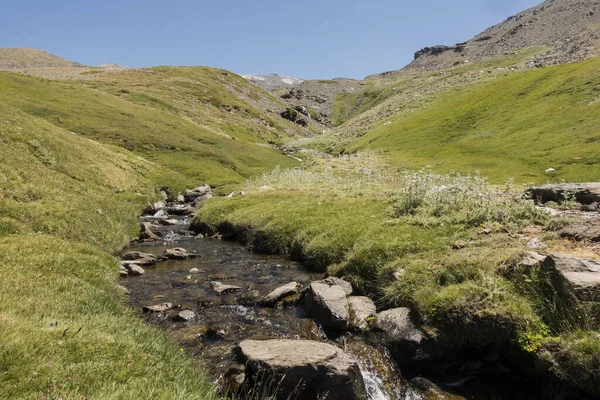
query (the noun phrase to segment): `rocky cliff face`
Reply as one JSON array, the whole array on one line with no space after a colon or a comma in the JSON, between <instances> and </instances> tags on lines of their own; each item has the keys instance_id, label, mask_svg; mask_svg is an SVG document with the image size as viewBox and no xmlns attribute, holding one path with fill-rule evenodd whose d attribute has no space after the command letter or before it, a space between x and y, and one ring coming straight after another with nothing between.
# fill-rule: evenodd
<instances>
[{"instance_id":1,"label":"rocky cliff face","mask_svg":"<svg viewBox=\"0 0 600 400\"><path fill-rule=\"evenodd\" d=\"M416 52L414 60L403 71L440 71L461 64L476 61L512 56L520 49L538 47L537 51L533 51L528 65L537 66L559 64L586 59L600 55L600 0L548 0L539 5L512 16L500 23L487 29L468 41L452 45L440 45L424 48ZM372 78L390 75L399 71L395 71L372 76Z\"/></svg>"},{"instance_id":2,"label":"rocky cliff face","mask_svg":"<svg viewBox=\"0 0 600 400\"><path fill-rule=\"evenodd\" d=\"M304 80L297 78L284 76L280 76L276 74L262 75L247 75L240 75L249 81L254 84L266 90L289 89L301 84Z\"/></svg>"}]
</instances>

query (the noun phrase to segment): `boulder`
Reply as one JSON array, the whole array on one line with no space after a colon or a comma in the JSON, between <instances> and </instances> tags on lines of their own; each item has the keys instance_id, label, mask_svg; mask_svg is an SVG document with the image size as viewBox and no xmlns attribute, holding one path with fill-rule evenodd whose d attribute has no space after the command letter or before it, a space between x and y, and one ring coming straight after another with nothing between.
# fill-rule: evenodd
<instances>
[{"instance_id":1,"label":"boulder","mask_svg":"<svg viewBox=\"0 0 600 400\"><path fill-rule=\"evenodd\" d=\"M146 306L142 307L142 311L146 313L163 313L172 309L174 304L170 303L163 303L158 305Z\"/></svg>"},{"instance_id":2,"label":"boulder","mask_svg":"<svg viewBox=\"0 0 600 400\"><path fill-rule=\"evenodd\" d=\"M156 264L157 260L154 258L139 258L141 259L131 260L125 260L121 261L121 265L126 266L131 264L135 264L141 266L152 266Z\"/></svg>"},{"instance_id":3,"label":"boulder","mask_svg":"<svg viewBox=\"0 0 600 400\"><path fill-rule=\"evenodd\" d=\"M121 259L124 260L134 260L145 259L154 260L155 264L158 259L159 258L155 255L148 253L141 252L137 251L131 251L124 253L121 255Z\"/></svg>"},{"instance_id":4,"label":"boulder","mask_svg":"<svg viewBox=\"0 0 600 400\"><path fill-rule=\"evenodd\" d=\"M124 266L127 271L129 276L139 276L145 274L145 270L140 266L139 265L134 263L135 264L129 264L125 266Z\"/></svg>"},{"instance_id":5,"label":"boulder","mask_svg":"<svg viewBox=\"0 0 600 400\"><path fill-rule=\"evenodd\" d=\"M357 362L351 357L338 348L329 344L306 340L297 340L279 339L262 341L252 340L244 340L237 346L236 351L246 364L247 375L258 376L273 382L280 383L276 399L287 399L293 393L297 393L296 399L301 400L315 399L332 400L343 400L364 399L368 396L365 391L364 382Z\"/></svg>"},{"instance_id":6,"label":"boulder","mask_svg":"<svg viewBox=\"0 0 600 400\"><path fill-rule=\"evenodd\" d=\"M172 318L174 319L174 320L182 322L186 322L190 321L194 319L196 315L194 311L189 310L185 310L180 312Z\"/></svg>"},{"instance_id":7,"label":"boulder","mask_svg":"<svg viewBox=\"0 0 600 400\"><path fill-rule=\"evenodd\" d=\"M591 259L573 257L560 254L554 254L547 257L544 261L543 266L551 275L553 285L560 296L569 301L596 301L600 300L600 261Z\"/></svg>"},{"instance_id":8,"label":"boulder","mask_svg":"<svg viewBox=\"0 0 600 400\"><path fill-rule=\"evenodd\" d=\"M208 193L206 194L196 198L192 203L192 206L198 208L201 204L203 201L213 198L212 193Z\"/></svg>"},{"instance_id":9,"label":"boulder","mask_svg":"<svg viewBox=\"0 0 600 400\"><path fill-rule=\"evenodd\" d=\"M563 229L560 233L561 238L566 238L577 241L583 241L600 242L600 225L598 225L598 222L589 221L587 222L581 222L569 225Z\"/></svg>"},{"instance_id":10,"label":"boulder","mask_svg":"<svg viewBox=\"0 0 600 400\"><path fill-rule=\"evenodd\" d=\"M174 205L166 208L166 212L170 215L174 215L181 216L192 215L196 213L197 209L190 205Z\"/></svg>"},{"instance_id":11,"label":"boulder","mask_svg":"<svg viewBox=\"0 0 600 400\"><path fill-rule=\"evenodd\" d=\"M395 308L377 314L373 327L378 330L385 332L389 339L396 342L399 341L405 341L419 343L424 339L422 332L413 324L410 318L410 310L407 308Z\"/></svg>"},{"instance_id":12,"label":"boulder","mask_svg":"<svg viewBox=\"0 0 600 400\"><path fill-rule=\"evenodd\" d=\"M326 283L330 285L334 285L341 286L347 296L351 295L353 291L351 283L348 282L340 278L334 277L329 277L324 279L320 282Z\"/></svg>"},{"instance_id":13,"label":"boulder","mask_svg":"<svg viewBox=\"0 0 600 400\"><path fill-rule=\"evenodd\" d=\"M186 191L184 195L184 198L186 202L192 202L199 197L200 197L212 192L211 186L205 185Z\"/></svg>"},{"instance_id":14,"label":"boulder","mask_svg":"<svg viewBox=\"0 0 600 400\"><path fill-rule=\"evenodd\" d=\"M526 252L525 252L522 259L518 262L517 266L527 268L527 269L541 265L545 258L544 256L532 251L528 251Z\"/></svg>"},{"instance_id":15,"label":"boulder","mask_svg":"<svg viewBox=\"0 0 600 400\"><path fill-rule=\"evenodd\" d=\"M298 293L300 286L297 282L291 282L287 284L276 289L271 292L266 296L264 298L261 302L262 305L267 306L272 306L280 300L288 296Z\"/></svg>"},{"instance_id":16,"label":"boulder","mask_svg":"<svg viewBox=\"0 0 600 400\"><path fill-rule=\"evenodd\" d=\"M141 225L141 232L139 236L140 241L141 240L159 240L160 238L158 234L154 231L154 229L153 225L149 222L143 222Z\"/></svg>"},{"instance_id":17,"label":"boulder","mask_svg":"<svg viewBox=\"0 0 600 400\"><path fill-rule=\"evenodd\" d=\"M183 195L179 194L178 196L177 194L176 201L180 203L186 202L185 201L185 197Z\"/></svg>"},{"instance_id":18,"label":"boulder","mask_svg":"<svg viewBox=\"0 0 600 400\"><path fill-rule=\"evenodd\" d=\"M349 317L347 295L347 287L330 283L333 281L315 281L310 284L305 293L304 298L304 307L308 316L316 321L323 326L331 329L343 331L347 329Z\"/></svg>"},{"instance_id":19,"label":"boulder","mask_svg":"<svg viewBox=\"0 0 600 400\"><path fill-rule=\"evenodd\" d=\"M529 188L524 194L538 203L555 202L562 202L572 198L582 204L600 203L600 182L593 183L576 183L554 184L548 184Z\"/></svg>"},{"instance_id":20,"label":"boulder","mask_svg":"<svg viewBox=\"0 0 600 400\"><path fill-rule=\"evenodd\" d=\"M189 252L186 249L182 248L170 248L172 249L167 249L163 254L164 257L171 260L184 260L196 257L196 255Z\"/></svg>"},{"instance_id":21,"label":"boulder","mask_svg":"<svg viewBox=\"0 0 600 400\"><path fill-rule=\"evenodd\" d=\"M367 319L376 314L376 307L374 302L370 298L362 296L352 296L348 298L349 314L349 326L356 330L365 330L368 326Z\"/></svg>"},{"instance_id":22,"label":"boulder","mask_svg":"<svg viewBox=\"0 0 600 400\"><path fill-rule=\"evenodd\" d=\"M241 287L232 285L227 285L220 282L212 281L214 282L210 282L211 286L212 286L214 291L219 294L224 294L228 293L241 291L243 290Z\"/></svg>"},{"instance_id":23,"label":"boulder","mask_svg":"<svg viewBox=\"0 0 600 400\"><path fill-rule=\"evenodd\" d=\"M144 215L154 215L159 211L163 210L166 206L164 202L160 201L154 203L148 204L144 212Z\"/></svg>"}]
</instances>

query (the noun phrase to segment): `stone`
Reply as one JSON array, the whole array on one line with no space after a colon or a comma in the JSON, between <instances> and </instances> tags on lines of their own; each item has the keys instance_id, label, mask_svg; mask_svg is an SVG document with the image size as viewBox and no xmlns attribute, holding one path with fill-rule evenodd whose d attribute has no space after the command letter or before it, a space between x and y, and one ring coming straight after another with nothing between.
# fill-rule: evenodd
<instances>
[{"instance_id":1,"label":"stone","mask_svg":"<svg viewBox=\"0 0 600 400\"><path fill-rule=\"evenodd\" d=\"M548 184L529 188L524 194L538 203L555 202L562 202L572 198L582 204L600 203L600 182L596 182L592 183L575 183L553 184Z\"/></svg>"},{"instance_id":2,"label":"stone","mask_svg":"<svg viewBox=\"0 0 600 400\"><path fill-rule=\"evenodd\" d=\"M197 211L197 209L190 205L175 205L165 208L166 212L170 215L182 216L191 215L195 214Z\"/></svg>"},{"instance_id":3,"label":"stone","mask_svg":"<svg viewBox=\"0 0 600 400\"><path fill-rule=\"evenodd\" d=\"M129 265L125 266L129 276L139 276L145 274L145 270L140 266L136 264L127 264Z\"/></svg>"},{"instance_id":4,"label":"stone","mask_svg":"<svg viewBox=\"0 0 600 400\"><path fill-rule=\"evenodd\" d=\"M403 341L419 343L424 339L422 332L413 324L410 318L410 310L407 308L394 308L377 314L373 326L376 329L385 332L388 337L394 341Z\"/></svg>"},{"instance_id":5,"label":"stone","mask_svg":"<svg viewBox=\"0 0 600 400\"><path fill-rule=\"evenodd\" d=\"M196 208L200 207L201 203L205 201L206 200L210 199L213 197L212 193L208 193L206 194L196 198L192 203L193 207L197 207Z\"/></svg>"},{"instance_id":6,"label":"stone","mask_svg":"<svg viewBox=\"0 0 600 400\"><path fill-rule=\"evenodd\" d=\"M148 313L148 312L155 313L162 313L170 310L174 307L172 303L163 303L161 304L149 306L144 306L142 309L143 312Z\"/></svg>"},{"instance_id":7,"label":"stone","mask_svg":"<svg viewBox=\"0 0 600 400\"><path fill-rule=\"evenodd\" d=\"M148 253L141 252L137 251L131 251L124 253L121 256L121 260L128 260L149 259L154 259L155 263L157 261L158 257L155 255Z\"/></svg>"},{"instance_id":8,"label":"stone","mask_svg":"<svg viewBox=\"0 0 600 400\"><path fill-rule=\"evenodd\" d=\"M158 240L160 239L159 234L155 233L153 225L149 222L143 222L141 225L141 232L139 236L140 240Z\"/></svg>"},{"instance_id":9,"label":"stone","mask_svg":"<svg viewBox=\"0 0 600 400\"><path fill-rule=\"evenodd\" d=\"M534 238L529 241L528 242L526 246L531 249L537 249L542 247L543 245L543 243L538 237Z\"/></svg>"},{"instance_id":10,"label":"stone","mask_svg":"<svg viewBox=\"0 0 600 400\"><path fill-rule=\"evenodd\" d=\"M205 185L186 191L184 195L184 198L186 202L192 202L197 198L205 195L212 192L211 186Z\"/></svg>"},{"instance_id":11,"label":"stone","mask_svg":"<svg viewBox=\"0 0 600 400\"><path fill-rule=\"evenodd\" d=\"M330 285L334 285L341 286L347 296L351 295L353 291L351 283L348 282L340 278L334 277L329 277L324 279L320 282L326 283Z\"/></svg>"},{"instance_id":12,"label":"stone","mask_svg":"<svg viewBox=\"0 0 600 400\"><path fill-rule=\"evenodd\" d=\"M586 204L581 206L581 211L587 212L591 212L600 211L600 204L595 202L596 203Z\"/></svg>"},{"instance_id":13,"label":"stone","mask_svg":"<svg viewBox=\"0 0 600 400\"><path fill-rule=\"evenodd\" d=\"M197 268L191 268L189 271L190 274L197 274L201 271Z\"/></svg>"},{"instance_id":14,"label":"stone","mask_svg":"<svg viewBox=\"0 0 600 400\"><path fill-rule=\"evenodd\" d=\"M226 285L220 282L212 281L214 282L210 282L211 286L212 286L214 291L219 294L224 294L234 292L238 292L243 290L241 287L232 285Z\"/></svg>"},{"instance_id":15,"label":"stone","mask_svg":"<svg viewBox=\"0 0 600 400\"><path fill-rule=\"evenodd\" d=\"M244 340L237 346L236 351L246 364L246 375L255 375L263 374L274 382L279 382L280 392L279 398L286 398L295 391L299 392L293 397L298 400L320 399L327 400L350 400L367 398L363 379L357 362L351 357L338 348L329 344L307 340L278 339L261 341L255 340Z\"/></svg>"},{"instance_id":16,"label":"stone","mask_svg":"<svg viewBox=\"0 0 600 400\"><path fill-rule=\"evenodd\" d=\"M166 207L165 203L163 201L159 201L151 204L149 203L146 208L144 212L144 215L153 215L162 210Z\"/></svg>"},{"instance_id":17,"label":"stone","mask_svg":"<svg viewBox=\"0 0 600 400\"><path fill-rule=\"evenodd\" d=\"M122 293L122 294L129 295L130 293L130 292L126 287L119 285L116 286L116 287L118 291Z\"/></svg>"},{"instance_id":18,"label":"stone","mask_svg":"<svg viewBox=\"0 0 600 400\"><path fill-rule=\"evenodd\" d=\"M186 322L190 321L194 319L196 315L194 311L189 310L185 310L180 312L175 316L173 318L174 320L182 322Z\"/></svg>"},{"instance_id":19,"label":"stone","mask_svg":"<svg viewBox=\"0 0 600 400\"><path fill-rule=\"evenodd\" d=\"M569 301L596 301L600 300L600 261L586 258L580 258L559 254L553 254L545 258L542 266L551 274L553 285L561 297Z\"/></svg>"},{"instance_id":20,"label":"stone","mask_svg":"<svg viewBox=\"0 0 600 400\"><path fill-rule=\"evenodd\" d=\"M401 281L406 273L406 270L402 268L398 269L399 270L394 271L392 275L395 280L400 281Z\"/></svg>"},{"instance_id":21,"label":"stone","mask_svg":"<svg viewBox=\"0 0 600 400\"><path fill-rule=\"evenodd\" d=\"M356 330L362 331L368 328L368 324L367 319L375 315L376 313L376 305L370 298L362 296L352 296L348 298L349 314L349 326Z\"/></svg>"},{"instance_id":22,"label":"stone","mask_svg":"<svg viewBox=\"0 0 600 400\"><path fill-rule=\"evenodd\" d=\"M587 222L581 222L570 225L566 227L559 233L562 238L566 238L577 241L583 241L600 242L600 226L597 221L589 221Z\"/></svg>"},{"instance_id":23,"label":"stone","mask_svg":"<svg viewBox=\"0 0 600 400\"><path fill-rule=\"evenodd\" d=\"M196 257L196 255L189 253L186 249L182 248L170 248L172 249L167 249L163 254L164 257L171 260L184 260Z\"/></svg>"},{"instance_id":24,"label":"stone","mask_svg":"<svg viewBox=\"0 0 600 400\"><path fill-rule=\"evenodd\" d=\"M131 260L122 260L121 263L124 267L131 264L135 264L141 266L152 266L156 264L157 260L156 258L139 258L141 259Z\"/></svg>"},{"instance_id":25,"label":"stone","mask_svg":"<svg viewBox=\"0 0 600 400\"><path fill-rule=\"evenodd\" d=\"M465 241L461 240L456 240L453 245L453 249L457 250L465 248L467 244L466 243Z\"/></svg>"},{"instance_id":26,"label":"stone","mask_svg":"<svg viewBox=\"0 0 600 400\"><path fill-rule=\"evenodd\" d=\"M162 224L166 226L172 226L181 225L183 224L182 220L174 219L168 219L161 221L161 225Z\"/></svg>"},{"instance_id":27,"label":"stone","mask_svg":"<svg viewBox=\"0 0 600 400\"><path fill-rule=\"evenodd\" d=\"M119 274L121 277L125 277L129 275L128 270L122 265L121 265L119 270Z\"/></svg>"},{"instance_id":28,"label":"stone","mask_svg":"<svg viewBox=\"0 0 600 400\"><path fill-rule=\"evenodd\" d=\"M307 315L323 326L331 329L343 331L347 329L349 317L347 295L343 286L328 283L324 281L315 281L310 284L307 289L304 298L304 307Z\"/></svg>"},{"instance_id":29,"label":"stone","mask_svg":"<svg viewBox=\"0 0 600 400\"><path fill-rule=\"evenodd\" d=\"M297 282L291 282L274 290L264 297L260 304L267 306L272 306L280 300L288 296L298 293L300 286Z\"/></svg>"},{"instance_id":30,"label":"stone","mask_svg":"<svg viewBox=\"0 0 600 400\"><path fill-rule=\"evenodd\" d=\"M180 195L177 195L176 200L178 202L183 203L185 202L185 198L182 194L178 194Z\"/></svg>"},{"instance_id":31,"label":"stone","mask_svg":"<svg viewBox=\"0 0 600 400\"><path fill-rule=\"evenodd\" d=\"M526 251L528 252L525 252L522 259L522 260L516 265L520 267L531 268L541 265L545 258L546 257L535 252L530 251Z\"/></svg>"}]
</instances>

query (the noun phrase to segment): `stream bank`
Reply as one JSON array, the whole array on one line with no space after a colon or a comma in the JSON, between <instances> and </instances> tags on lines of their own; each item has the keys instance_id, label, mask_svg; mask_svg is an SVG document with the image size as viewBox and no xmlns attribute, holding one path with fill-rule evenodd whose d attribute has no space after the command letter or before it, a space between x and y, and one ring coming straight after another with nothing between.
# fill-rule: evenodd
<instances>
[{"instance_id":1,"label":"stream bank","mask_svg":"<svg viewBox=\"0 0 600 400\"><path fill-rule=\"evenodd\" d=\"M130 301L133 307L145 311L146 318L164 330L190 354L200 359L222 388L248 394L246 384L252 382L251 357L239 352L240 343L248 339L267 341L288 339L327 343L341 349L357 362L367 395L369 399L474 398L522 398L526 399L559 398L585 398L553 379L535 374L527 375L513 364L518 357L506 357L510 350L487 349L428 358L421 358L424 347L409 348L414 339L393 342L385 328L354 331L335 329L313 313L307 312L305 298L296 293L275 303L275 307L264 305L264 298L276 289L294 282L300 287L309 289L324 278L323 274L309 271L300 264L277 256L253 253L239 244L221 240L219 233L213 237L204 235L196 236L190 231L186 215L174 216L167 211L183 214L194 211L183 201L152 208L153 216L144 218L144 232L153 234L145 242L132 245L127 252L141 252L140 259L156 258L156 263L149 262L142 274L125 278L122 283L130 293ZM176 259L168 254L185 254ZM343 293L343 284L332 284L331 287L341 287ZM230 227L221 234L232 234ZM533 360L525 360L524 364L531 364ZM406 363L406 354L412 354Z\"/></svg>"}]
</instances>

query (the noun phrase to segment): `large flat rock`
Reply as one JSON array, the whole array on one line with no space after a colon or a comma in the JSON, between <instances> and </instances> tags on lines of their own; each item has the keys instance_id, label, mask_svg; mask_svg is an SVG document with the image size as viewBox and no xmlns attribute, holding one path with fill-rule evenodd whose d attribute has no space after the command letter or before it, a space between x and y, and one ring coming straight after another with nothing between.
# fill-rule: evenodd
<instances>
[{"instance_id":1,"label":"large flat rock","mask_svg":"<svg viewBox=\"0 0 600 400\"><path fill-rule=\"evenodd\" d=\"M600 203L600 182L594 182L592 183L576 183L554 184L549 184L537 186L530 188L526 191L526 194L538 203L546 203L551 201L560 202L573 198L579 203L584 204Z\"/></svg>"},{"instance_id":2,"label":"large flat rock","mask_svg":"<svg viewBox=\"0 0 600 400\"><path fill-rule=\"evenodd\" d=\"M281 379L280 391L277 395L277 399L287 399L292 391L299 389L297 400L319 399L330 400L349 400L366 398L363 379L358 365L354 359L335 346L315 341L301 340L276 339L263 341L253 340L243 340L236 349L246 363L248 374L265 374L278 383Z\"/></svg>"},{"instance_id":3,"label":"large flat rock","mask_svg":"<svg viewBox=\"0 0 600 400\"><path fill-rule=\"evenodd\" d=\"M553 284L559 295L569 300L596 301L600 300L600 261L591 259L572 257L560 254L553 254L546 258L543 265L545 269L551 273Z\"/></svg>"}]
</instances>

